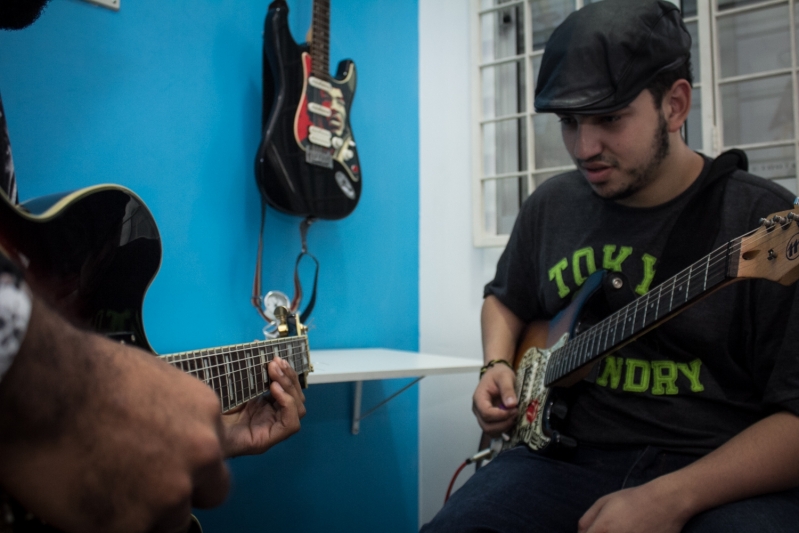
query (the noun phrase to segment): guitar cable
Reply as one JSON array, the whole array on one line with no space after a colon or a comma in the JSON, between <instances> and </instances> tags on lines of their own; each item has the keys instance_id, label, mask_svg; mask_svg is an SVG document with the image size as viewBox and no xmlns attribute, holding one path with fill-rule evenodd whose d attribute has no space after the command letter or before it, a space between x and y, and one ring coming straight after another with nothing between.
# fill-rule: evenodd
<instances>
[{"instance_id":1,"label":"guitar cable","mask_svg":"<svg viewBox=\"0 0 799 533\"><path fill-rule=\"evenodd\" d=\"M497 452L493 448L489 447L479 451L474 455L466 459L456 470L449 484L446 494L444 503L446 503L450 497L455 481L461 472L467 465L485 460L493 459Z\"/></svg>"}]
</instances>

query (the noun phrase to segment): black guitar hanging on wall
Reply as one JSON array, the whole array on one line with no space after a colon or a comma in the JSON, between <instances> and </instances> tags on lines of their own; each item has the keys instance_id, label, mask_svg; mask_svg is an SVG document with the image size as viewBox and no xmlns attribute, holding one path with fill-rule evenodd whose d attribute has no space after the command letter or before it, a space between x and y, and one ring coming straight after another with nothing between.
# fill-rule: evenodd
<instances>
[{"instance_id":1,"label":"black guitar hanging on wall","mask_svg":"<svg viewBox=\"0 0 799 533\"><path fill-rule=\"evenodd\" d=\"M351 214L360 199L362 182L360 163L349 119L350 110L356 83L356 70L353 61L340 61L335 78L329 75L329 34L330 0L313 0L312 36L310 45L298 45L291 36L288 25L288 7L285 0L275 0L269 7L265 22L263 49L263 133L256 159L256 179L260 190L269 205L287 214L325 219L339 219Z\"/></svg>"}]
</instances>

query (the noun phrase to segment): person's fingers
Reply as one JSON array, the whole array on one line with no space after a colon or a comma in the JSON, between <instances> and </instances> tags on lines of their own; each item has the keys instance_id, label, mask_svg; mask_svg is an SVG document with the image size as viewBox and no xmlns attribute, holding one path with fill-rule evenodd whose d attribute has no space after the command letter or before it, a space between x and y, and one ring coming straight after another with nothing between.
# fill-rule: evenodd
<instances>
[{"instance_id":1,"label":"person's fingers","mask_svg":"<svg viewBox=\"0 0 799 533\"><path fill-rule=\"evenodd\" d=\"M499 396L503 405L507 408L512 408L517 406L518 402L517 396L515 390L515 374L509 369L504 369L500 372L495 372L493 376L494 381L499 390Z\"/></svg>"},{"instance_id":2,"label":"person's fingers","mask_svg":"<svg viewBox=\"0 0 799 533\"><path fill-rule=\"evenodd\" d=\"M284 435L281 435L280 441L287 436L297 432L300 428L300 423L299 406L292 395L285 391L279 382L275 381L270 386L270 391L274 400L278 407L276 409L281 423L287 430Z\"/></svg>"},{"instance_id":3,"label":"person's fingers","mask_svg":"<svg viewBox=\"0 0 799 533\"><path fill-rule=\"evenodd\" d=\"M280 383L283 390L289 394L295 399L297 406L297 411L301 419L307 413L304 404L305 396L300 385L298 376L289 363L281 359L277 359L270 363L268 370L269 374L273 381Z\"/></svg>"}]
</instances>

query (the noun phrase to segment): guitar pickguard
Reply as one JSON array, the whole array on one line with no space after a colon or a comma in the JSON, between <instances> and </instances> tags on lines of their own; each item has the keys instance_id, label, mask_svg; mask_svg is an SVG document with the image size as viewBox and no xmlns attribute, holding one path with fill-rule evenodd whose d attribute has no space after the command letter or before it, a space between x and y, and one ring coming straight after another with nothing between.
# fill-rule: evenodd
<instances>
[{"instance_id":1,"label":"guitar pickguard","mask_svg":"<svg viewBox=\"0 0 799 533\"><path fill-rule=\"evenodd\" d=\"M303 91L294 121L294 133L296 142L306 153L306 162L316 165L332 169L334 161L340 163L351 181L356 182L360 180L360 166L356 147L349 121L349 113L355 85L355 77L354 64L350 64L343 79L322 80L311 75L311 56L305 51L302 55L303 77ZM346 185L340 184L346 195Z\"/></svg>"},{"instance_id":2,"label":"guitar pickguard","mask_svg":"<svg viewBox=\"0 0 799 533\"><path fill-rule=\"evenodd\" d=\"M538 451L547 447L552 439L545 433L544 416L550 395L550 389L544 385L545 372L551 352L532 347L524 355L516 373L517 377L516 390L519 401L518 406L519 412L518 419L510 439L505 443L504 448L510 448L522 443L526 444L532 449Z\"/></svg>"}]
</instances>

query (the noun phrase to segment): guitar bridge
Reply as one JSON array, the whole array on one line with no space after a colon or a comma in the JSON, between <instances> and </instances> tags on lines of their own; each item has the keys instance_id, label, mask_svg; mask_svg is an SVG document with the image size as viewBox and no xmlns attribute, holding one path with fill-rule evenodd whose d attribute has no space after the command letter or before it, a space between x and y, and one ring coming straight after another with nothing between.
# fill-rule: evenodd
<instances>
[{"instance_id":1,"label":"guitar bridge","mask_svg":"<svg viewBox=\"0 0 799 533\"><path fill-rule=\"evenodd\" d=\"M333 155L331 150L318 146L314 144L310 144L307 148L306 153L306 163L330 169L333 169Z\"/></svg>"}]
</instances>

